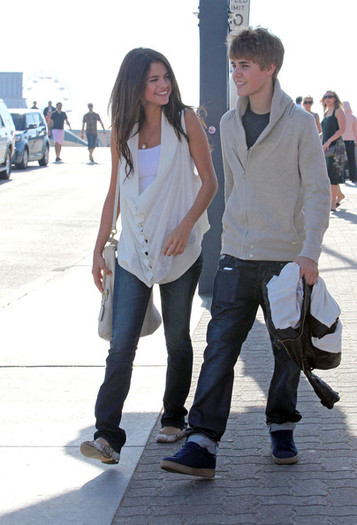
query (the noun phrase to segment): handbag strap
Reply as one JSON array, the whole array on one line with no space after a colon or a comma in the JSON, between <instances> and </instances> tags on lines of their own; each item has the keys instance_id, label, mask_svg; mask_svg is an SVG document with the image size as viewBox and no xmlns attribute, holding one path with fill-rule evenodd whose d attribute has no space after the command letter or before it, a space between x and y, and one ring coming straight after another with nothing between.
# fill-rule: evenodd
<instances>
[{"instance_id":1,"label":"handbag strap","mask_svg":"<svg viewBox=\"0 0 357 525\"><path fill-rule=\"evenodd\" d=\"M114 202L113 213L112 225L110 235L108 240L110 244L115 244L115 246L117 242L114 238L117 232L116 226L117 220L118 207L120 184L119 167L118 170L116 184L115 198Z\"/></svg>"}]
</instances>

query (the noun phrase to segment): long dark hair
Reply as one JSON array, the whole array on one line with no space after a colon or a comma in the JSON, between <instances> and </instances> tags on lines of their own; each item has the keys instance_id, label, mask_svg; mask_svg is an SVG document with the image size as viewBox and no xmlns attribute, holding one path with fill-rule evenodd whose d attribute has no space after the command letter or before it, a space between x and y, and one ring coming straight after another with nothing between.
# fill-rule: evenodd
<instances>
[{"instance_id":1,"label":"long dark hair","mask_svg":"<svg viewBox=\"0 0 357 525\"><path fill-rule=\"evenodd\" d=\"M125 169L127 176L133 171L133 160L127 143L132 134L134 126L138 124L138 134L142 128L145 120L145 113L141 100L146 87L146 80L151 64L159 61L167 68L171 83L171 93L168 104L163 107L164 114L174 129L179 140L184 136L188 141L188 137L181 126L181 110L190 107L183 104L177 82L170 63L163 54L148 48L137 48L130 51L125 57L122 63L112 91L109 103L111 110L112 126L115 136L119 158L124 157L126 164Z\"/></svg>"}]
</instances>

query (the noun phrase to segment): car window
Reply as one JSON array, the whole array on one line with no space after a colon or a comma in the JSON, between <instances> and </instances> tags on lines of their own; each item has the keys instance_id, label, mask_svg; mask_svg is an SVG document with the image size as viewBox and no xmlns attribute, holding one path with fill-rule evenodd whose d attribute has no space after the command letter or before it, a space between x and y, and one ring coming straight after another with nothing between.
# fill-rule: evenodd
<instances>
[{"instance_id":1,"label":"car window","mask_svg":"<svg viewBox=\"0 0 357 525\"><path fill-rule=\"evenodd\" d=\"M38 113L39 123L40 126L43 126L47 128L46 120L45 119L43 115L44 114Z\"/></svg>"},{"instance_id":2,"label":"car window","mask_svg":"<svg viewBox=\"0 0 357 525\"><path fill-rule=\"evenodd\" d=\"M36 113L34 114L33 115L34 119L37 126L43 126L43 124L40 113Z\"/></svg>"},{"instance_id":3,"label":"car window","mask_svg":"<svg viewBox=\"0 0 357 525\"><path fill-rule=\"evenodd\" d=\"M0 114L0 127L4 127L4 123Z\"/></svg>"},{"instance_id":4,"label":"car window","mask_svg":"<svg viewBox=\"0 0 357 525\"><path fill-rule=\"evenodd\" d=\"M15 113L11 113L12 118L15 126L15 128L17 131L21 131L25 130L25 120L24 115Z\"/></svg>"},{"instance_id":5,"label":"car window","mask_svg":"<svg viewBox=\"0 0 357 525\"><path fill-rule=\"evenodd\" d=\"M31 124L37 126L37 123L36 123L34 114L30 113L28 114L26 114L26 127L29 128Z\"/></svg>"}]
</instances>

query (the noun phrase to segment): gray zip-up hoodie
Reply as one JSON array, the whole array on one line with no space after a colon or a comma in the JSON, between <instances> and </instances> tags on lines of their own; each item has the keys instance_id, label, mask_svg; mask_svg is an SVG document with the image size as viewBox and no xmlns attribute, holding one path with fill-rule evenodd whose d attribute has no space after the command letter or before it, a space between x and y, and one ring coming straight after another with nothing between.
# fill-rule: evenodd
<instances>
[{"instance_id":1,"label":"gray zip-up hoodie","mask_svg":"<svg viewBox=\"0 0 357 525\"><path fill-rule=\"evenodd\" d=\"M328 226L330 207L330 185L321 143L313 116L306 111L296 106L291 98L282 91L278 80L275 81L269 123L252 147L248 151L242 119L249 102L248 97L239 97L236 109L228 111L221 119L221 134L223 161L225 177L225 210L223 218L222 249L221 253L248 260L292 261L300 254L317 262L320 254L323 236Z\"/></svg>"}]
</instances>

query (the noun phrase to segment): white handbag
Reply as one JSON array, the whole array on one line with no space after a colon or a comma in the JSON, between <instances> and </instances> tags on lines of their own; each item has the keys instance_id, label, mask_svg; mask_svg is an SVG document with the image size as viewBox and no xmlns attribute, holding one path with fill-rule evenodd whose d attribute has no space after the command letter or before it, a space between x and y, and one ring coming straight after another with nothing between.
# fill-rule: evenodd
<instances>
[{"instance_id":1,"label":"white handbag","mask_svg":"<svg viewBox=\"0 0 357 525\"><path fill-rule=\"evenodd\" d=\"M118 241L115 239L116 229L116 223L118 210L119 190L119 173L117 179L113 214L112 229L108 240L108 244L104 247L103 254L106 266L112 272L111 276L104 273L103 280L103 290L100 311L98 319L98 333L101 338L110 341L112 333L112 323L113 303L114 285L116 261L116 253ZM153 303L152 291L150 297L140 335L140 337L150 335L155 332L160 325L162 321L161 315Z\"/></svg>"}]
</instances>

